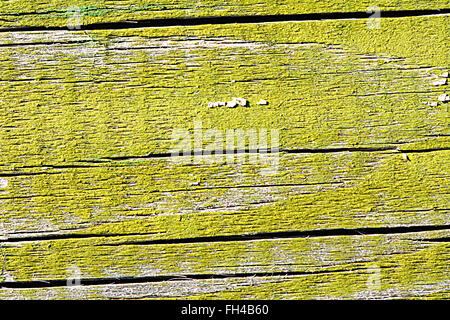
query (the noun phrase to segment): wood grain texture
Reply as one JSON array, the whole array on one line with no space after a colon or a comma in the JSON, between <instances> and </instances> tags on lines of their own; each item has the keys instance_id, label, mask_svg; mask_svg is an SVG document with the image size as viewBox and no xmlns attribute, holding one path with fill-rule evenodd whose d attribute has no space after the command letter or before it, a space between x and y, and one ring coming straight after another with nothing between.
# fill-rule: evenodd
<instances>
[{"instance_id":1,"label":"wood grain texture","mask_svg":"<svg viewBox=\"0 0 450 320\"><path fill-rule=\"evenodd\" d=\"M64 234L68 237L78 233L99 235L144 233L151 239L169 239L282 231L424 225L440 225L448 223L448 151L409 154L410 162L406 162L399 152L367 153L356 152L309 155L282 155L278 174L264 175L254 164L228 165L219 163L174 165L168 160L155 159L128 164L97 165L91 167L39 170L42 174L21 175L7 178L9 185L1 194L2 208L5 213L2 219L10 239L45 234Z\"/></svg>"},{"instance_id":2,"label":"wood grain texture","mask_svg":"<svg viewBox=\"0 0 450 320\"><path fill-rule=\"evenodd\" d=\"M202 299L215 298L254 298L269 299L306 298L384 298L445 297L448 293L448 275L449 243L438 241L449 236L449 231L441 232L410 233L402 235L353 236L253 241L237 241L226 243L203 243L176 245L122 245L111 247L119 238L112 240L103 239L74 241L47 241L9 245L3 251L9 262L4 267L22 271L22 276L15 278L10 274L11 279L18 281L32 279L44 288L15 289L3 288L0 292L2 298L18 297L23 298L194 298ZM83 278L90 279L81 287L64 288L66 279L71 277L70 268L76 265ZM378 270L381 284L379 288L368 288L367 284L374 270ZM43 278L53 280L39 282ZM4 283L5 288L11 284Z\"/></svg>"},{"instance_id":3,"label":"wood grain texture","mask_svg":"<svg viewBox=\"0 0 450 320\"><path fill-rule=\"evenodd\" d=\"M418 18L386 19L381 30L368 30L365 21L340 21L247 25L237 29L233 26L148 29L86 33L57 32L53 33L14 33L1 35L3 88L0 100L7 108L2 109L3 144L15 148L0 154L2 170L17 167L70 162L111 157L129 157L170 152L176 144L171 138L173 130L181 128L193 131L195 121L202 121L203 130L252 129L256 128L281 129L280 147L288 149L309 148L401 146L402 150L411 149L416 150L448 147L448 105L426 106L445 91L445 86L432 86L433 81L448 69L447 39L448 16ZM207 109L208 102L230 99L235 96L247 97L252 107ZM262 98L270 101L268 106L255 105ZM203 148L211 143L204 139Z\"/></svg>"},{"instance_id":4,"label":"wood grain texture","mask_svg":"<svg viewBox=\"0 0 450 320\"><path fill-rule=\"evenodd\" d=\"M0 278L0 298L93 298L197 298L271 298L449 298L449 172L448 103L433 104L449 87L431 84L449 70L448 41L448 16L383 19L379 30L368 29L364 20L292 22L271 24L207 26L73 32L12 32L0 34L1 103L0 114L0 212L2 271ZM228 164L225 156L168 157L176 142L171 139L172 131L181 128L193 135L194 123L202 122L202 130L279 129L281 151L267 156L278 161L277 169L267 174L265 169L273 169L273 162L251 162L248 155ZM207 109L207 103L238 96L248 98L250 107ZM205 140L200 145L201 150L221 150L225 139ZM66 279L73 277L73 267L80 271L82 287L66 287ZM367 286L375 271L379 272L380 287ZM260 99L267 99L269 105L256 105Z\"/></svg>"},{"instance_id":5,"label":"wood grain texture","mask_svg":"<svg viewBox=\"0 0 450 320\"><path fill-rule=\"evenodd\" d=\"M134 1L124 0L119 1L101 0L90 1L84 0L67 1L57 0L39 0L30 2L20 0L16 1L1 1L0 6L0 28L6 28L24 26L66 26L75 22L71 19L76 14L81 18L77 21L84 25L95 23L141 20L145 19L190 17L228 16L298 14L344 12L365 12L376 5L382 11L404 10L449 9L449 4L447 0L436 0L432 1L418 0L413 1L385 0L375 2L367 0L330 1L308 0L294 0L268 1L264 2L252 0L201 1L195 0L184 0L180 1L166 0L151 1L147 0Z\"/></svg>"}]
</instances>

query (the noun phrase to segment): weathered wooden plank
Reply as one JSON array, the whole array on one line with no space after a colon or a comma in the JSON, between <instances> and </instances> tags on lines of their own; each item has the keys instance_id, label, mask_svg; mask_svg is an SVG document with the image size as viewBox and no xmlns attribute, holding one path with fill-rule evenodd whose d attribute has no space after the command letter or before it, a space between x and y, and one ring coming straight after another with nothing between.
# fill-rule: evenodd
<instances>
[{"instance_id":1,"label":"weathered wooden plank","mask_svg":"<svg viewBox=\"0 0 450 320\"><path fill-rule=\"evenodd\" d=\"M45 234L65 234L69 237L78 233L99 235L144 233L151 239L167 239L299 230L449 224L448 192L449 166L449 151L408 154L409 161L405 160L400 152L348 152L308 154L280 154L278 168L257 163L229 164L211 158L215 156L204 157L207 163L177 165L170 159L150 159L127 163L98 164L92 167L70 168L32 168L29 174L1 178L8 184L1 191L1 201L3 229L9 238L41 236ZM266 175L264 168L279 170Z\"/></svg>"},{"instance_id":2,"label":"weathered wooden plank","mask_svg":"<svg viewBox=\"0 0 450 320\"><path fill-rule=\"evenodd\" d=\"M39 289L23 289L19 290L9 289L0 290L0 296L4 299L56 299L60 300L73 299L93 300L98 299L162 299L166 300L175 299L179 300L186 299L194 300L217 299L249 299L254 298L278 300L283 299L299 299L297 292L302 292L304 299L434 299L448 299L448 283L444 281L433 286L427 285L417 285L415 289L403 289L396 286L386 290L370 290L364 285L372 274L370 268L364 273L358 273L354 271L339 274L339 277L334 277L335 273L319 277L310 275L300 276L270 277L231 278L187 281L186 279L157 283L147 283L111 285L49 288ZM353 291L340 289L356 280L359 284L360 290L354 294L344 294Z\"/></svg>"},{"instance_id":3,"label":"weathered wooden plank","mask_svg":"<svg viewBox=\"0 0 450 320\"><path fill-rule=\"evenodd\" d=\"M193 130L196 121L201 121L203 130L214 129L280 129L280 148L379 147L398 146L404 149L448 148L448 110L444 102L431 107L425 103L437 102L437 97L445 91L445 86L433 86L436 77L448 69L447 39L448 16L386 20L379 31L368 30L362 21L335 21L257 25L154 29L100 32L91 35L68 33L24 33L2 34L1 47L2 88L0 100L5 107L1 111L2 143L1 164L3 172L27 165L56 164L115 156L129 157L171 151L176 144L171 138L175 129ZM251 103L249 108L207 108L208 102L231 99L236 96L246 97ZM261 99L269 100L269 105L262 106L255 104ZM204 139L201 146L206 147L210 142Z\"/></svg>"},{"instance_id":4,"label":"weathered wooden plank","mask_svg":"<svg viewBox=\"0 0 450 320\"><path fill-rule=\"evenodd\" d=\"M4 259L2 281L64 280L69 266L79 263L87 279L151 276L156 268L163 276L219 274L224 271L235 275L235 279L198 279L178 284L163 279L157 283L88 286L81 294L93 297L122 297L116 290L129 290L127 297L165 297L168 293L162 288L175 288L173 294L180 297L262 298L367 297L367 268L374 262L394 275L374 297L448 297L448 230L426 233L435 240L416 242L404 234L414 225L423 229L414 236L424 235L427 225L445 229L449 225L448 196L448 112L446 103L431 105L448 87L432 85L448 68L448 16L384 19L379 30L368 29L365 21L337 21L89 32L9 33L0 34L1 110L0 196L1 248ZM269 176L260 170L273 165L251 162L224 165L213 156L205 156L211 163L176 163L173 158L158 159L172 149L171 133L178 128L192 130L195 122L201 120L203 129L280 129L279 166ZM56 287L47 289L1 289L2 297L70 297L72 290ZM206 109L206 103L235 96L244 96L252 102L249 108ZM268 240L264 233L296 230L301 238ZM357 231L376 226L371 236L343 236L343 230ZM323 232L330 229L335 235L307 239L305 231ZM220 237L257 234L243 241L217 241ZM261 286L254 288L245 281L258 270ZM282 257L267 257L267 248L282 248ZM267 272L293 272L289 279ZM179 256L191 257L186 271ZM388 228L404 226L400 236ZM262 107L255 103L262 97L270 102ZM205 149L211 142L205 139L200 146ZM324 247L317 257L317 245ZM245 259L255 254L255 261Z\"/></svg>"},{"instance_id":5,"label":"weathered wooden plank","mask_svg":"<svg viewBox=\"0 0 450 320\"><path fill-rule=\"evenodd\" d=\"M418 0L411 2L396 0L385 0L374 2L367 0L334 1L302 0L264 1L249 0L203 1L191 0L175 1L171 0L145 1L146 0L136 1L123 0L119 1L97 0L93 1L79 0L70 2L59 0L40 0L31 2L19 0L21 1L1 1L0 6L0 27L35 26L61 26L74 25L75 15L80 17L76 23L85 24L104 22L112 22L159 18L196 17L238 15L236 16L256 15L296 14L313 13L348 12L365 12L370 9L375 10L375 4L381 11L403 10L445 9L450 7L447 0L436 0L432 1Z\"/></svg>"},{"instance_id":6,"label":"weathered wooden plank","mask_svg":"<svg viewBox=\"0 0 450 320\"><path fill-rule=\"evenodd\" d=\"M3 247L5 274L9 281L32 281L27 289L27 282L21 283L22 289L11 288L11 282L0 283L4 287L0 292L2 298L20 297L25 298L232 298L272 298L402 298L427 296L432 297L445 297L450 289L448 260L449 254L448 231L411 233L397 235L347 236L255 241L237 241L222 243L203 243L160 245L110 245L124 240L119 237L115 239L58 240L9 244ZM67 280L79 279L84 287L64 287ZM50 287L32 289L32 284Z\"/></svg>"}]
</instances>

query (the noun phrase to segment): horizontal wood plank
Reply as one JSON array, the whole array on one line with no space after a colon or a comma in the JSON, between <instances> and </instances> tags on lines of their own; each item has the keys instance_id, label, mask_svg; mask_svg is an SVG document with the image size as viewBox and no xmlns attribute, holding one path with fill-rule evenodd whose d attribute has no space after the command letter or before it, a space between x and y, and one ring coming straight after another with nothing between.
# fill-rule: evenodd
<instances>
[{"instance_id":1,"label":"horizontal wood plank","mask_svg":"<svg viewBox=\"0 0 450 320\"><path fill-rule=\"evenodd\" d=\"M146 1L133 1L125 0L117 1L97 0L93 1L79 0L70 2L59 0L39 0L31 2L21 0L17 1L1 1L0 6L0 28L24 26L67 26L75 23L86 24L163 18L226 16L270 15L345 12L365 12L371 8L375 10L374 5L383 11L402 10L418 10L441 9L450 8L447 0L436 0L432 1L418 0L411 2L396 0L385 0L374 2L367 0L328 1L310 0L299 0L265 1L246 0L206 1L189 0L177 1L170 0ZM80 17L76 22L74 17Z\"/></svg>"},{"instance_id":2,"label":"horizontal wood plank","mask_svg":"<svg viewBox=\"0 0 450 320\"><path fill-rule=\"evenodd\" d=\"M387 19L379 31L368 30L365 23L358 21L322 22L205 27L108 31L91 34L55 33L17 33L1 36L0 45L3 89L0 93L2 134L1 171L13 171L15 167L65 163L112 157L130 157L169 152L178 144L171 137L175 130L184 129L192 133L196 122L201 122L203 132L215 128L224 133L229 129L276 129L280 131L279 147L286 149L349 147L395 147L418 150L448 147L448 112L446 104L438 102L438 96L446 92L446 86L434 86L433 82L449 68L445 45L447 38L441 28L448 28L447 17ZM221 100L228 101L233 97L244 97L251 103L249 108L207 108L208 103ZM205 149L212 141L204 138L200 145ZM217 138L216 146L225 146L224 139ZM262 99L268 100L268 105L256 105ZM433 52L428 46L433 41ZM410 39L418 39L410 45ZM387 36L393 41L385 42Z\"/></svg>"},{"instance_id":3,"label":"horizontal wood plank","mask_svg":"<svg viewBox=\"0 0 450 320\"><path fill-rule=\"evenodd\" d=\"M78 168L33 168L30 174L2 177L9 185L1 191L2 219L5 236L11 239L56 234L71 237L79 233L98 235L144 233L150 239L171 239L223 235L229 235L302 230L449 224L448 207L449 151L442 151L408 154L409 161L405 160L400 152L382 152L341 152L328 154L280 154L278 171L265 175L265 169L273 169L271 165L249 163L229 164L212 156L202 158L206 163L174 164L172 159L148 159L140 162L103 164Z\"/></svg>"},{"instance_id":4,"label":"horizontal wood plank","mask_svg":"<svg viewBox=\"0 0 450 320\"><path fill-rule=\"evenodd\" d=\"M383 19L379 30L369 29L365 20L357 20L92 31L86 32L22 32L0 33L0 104L0 240L2 265L0 297L5 298L168 298L343 298L448 297L449 173L448 104L437 100L448 88L446 84L434 85L450 68L447 46L448 16ZM188 149L220 151L226 147L225 132L231 129L279 130L279 142L266 145L281 149L261 161L251 161L248 155L228 164L225 156L214 155L171 157L174 130L184 129L191 139L199 122L203 132L214 128L223 135L214 142L207 138ZM208 103L242 96L250 101L250 107L208 109ZM63 286L73 266L79 268L86 286L76 289ZM372 267L381 269L381 287L374 291L366 286ZM256 104L264 98L269 104ZM248 141L242 147L252 149Z\"/></svg>"},{"instance_id":5,"label":"horizontal wood plank","mask_svg":"<svg viewBox=\"0 0 450 320\"><path fill-rule=\"evenodd\" d=\"M448 275L449 243L441 240L448 239L449 231L440 232L409 233L401 235L384 235L341 237L332 237L216 243L171 245L122 245L110 247L121 238L100 240L24 242L3 247L5 273L9 281L2 284L0 297L45 298L188 298L280 299L293 298L402 298L428 296L444 296L450 287ZM67 281L72 281L79 278L82 287L64 287ZM21 288L15 288L10 285L20 284Z\"/></svg>"}]
</instances>

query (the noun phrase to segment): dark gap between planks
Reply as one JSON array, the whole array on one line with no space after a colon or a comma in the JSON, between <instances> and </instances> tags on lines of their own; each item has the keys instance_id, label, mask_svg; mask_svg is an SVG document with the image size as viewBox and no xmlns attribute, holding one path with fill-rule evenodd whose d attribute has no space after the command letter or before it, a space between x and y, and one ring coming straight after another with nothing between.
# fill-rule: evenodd
<instances>
[{"instance_id":1,"label":"dark gap between planks","mask_svg":"<svg viewBox=\"0 0 450 320\"><path fill-rule=\"evenodd\" d=\"M450 230L450 225L428 225L424 226L381 227L365 228L343 229L330 229L303 231L293 231L271 232L237 235L212 236L172 239L161 239L141 241L135 241L107 244L101 244L95 246L111 246L134 245L161 245L178 244L201 243L247 241L282 239L309 238L320 237L352 236L369 235L382 235L399 234L414 233L434 231ZM109 237L122 237L152 235L156 233L143 233L141 234L57 234L29 237L10 238L0 241L0 243L15 243L19 242L81 239Z\"/></svg>"},{"instance_id":2,"label":"dark gap between planks","mask_svg":"<svg viewBox=\"0 0 450 320\"><path fill-rule=\"evenodd\" d=\"M183 26L194 26L210 24L248 24L259 23L282 22L312 21L329 20L354 19L367 19L371 17L373 13L361 12L336 12L332 13L317 13L303 14L281 15L234 16L208 17L193 17L165 18L112 22L96 23L80 26L80 29L75 29L72 31L85 30L96 30L117 29L140 28L162 27ZM439 15L450 13L450 8L443 9L381 11L381 18L396 18L422 16ZM69 29L65 26L49 26L45 27L33 26L23 26L19 27L0 28L0 32L48 31L65 30Z\"/></svg>"},{"instance_id":3,"label":"dark gap between planks","mask_svg":"<svg viewBox=\"0 0 450 320\"><path fill-rule=\"evenodd\" d=\"M80 279L80 285L85 286L112 285L128 284L151 283L175 281L209 280L218 279L245 278L278 277L300 276L320 274L325 274L341 272L353 272L366 269L360 268L354 268L352 269L324 270L320 271L302 271L269 272L251 273L210 274L199 274L177 275L158 276L136 277L100 278L94 278ZM56 279L54 280L39 280L27 281L5 282L0 282L0 288L17 289L46 288L53 287L63 287L67 286L68 282L66 279Z\"/></svg>"}]
</instances>

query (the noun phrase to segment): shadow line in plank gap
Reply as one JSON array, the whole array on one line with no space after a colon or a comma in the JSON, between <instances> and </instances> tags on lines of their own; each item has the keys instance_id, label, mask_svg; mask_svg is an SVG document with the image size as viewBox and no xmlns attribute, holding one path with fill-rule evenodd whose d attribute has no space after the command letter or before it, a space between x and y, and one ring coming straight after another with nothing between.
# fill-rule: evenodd
<instances>
[{"instance_id":1,"label":"shadow line in plank gap","mask_svg":"<svg viewBox=\"0 0 450 320\"><path fill-rule=\"evenodd\" d=\"M80 234L75 233L67 234L50 234L39 236L16 237L12 238L4 237L0 237L0 242L5 244L10 243L28 242L41 241L64 240L86 239L97 238L127 237L141 236L162 234L158 232L151 232L149 233L137 233L123 234L113 233L107 234L109 233L99 234L84 234L80 233Z\"/></svg>"},{"instance_id":2,"label":"shadow line in plank gap","mask_svg":"<svg viewBox=\"0 0 450 320\"><path fill-rule=\"evenodd\" d=\"M228 24L247 24L262 23L285 22L315 21L330 20L363 19L367 19L371 17L372 13L362 12L336 12L332 13L317 13L278 15L228 16L189 17L171 18L161 18L112 22L103 22L84 25L72 31L87 30L95 30L141 28L161 27L184 26L193 26L213 24L219 25ZM450 8L444 8L440 9L416 10L402 10L382 11L379 18L396 18L422 16L444 15L450 13ZM69 30L66 26L23 26L17 27L0 28L0 32L4 32L45 31L50 31Z\"/></svg>"},{"instance_id":3,"label":"shadow line in plank gap","mask_svg":"<svg viewBox=\"0 0 450 320\"><path fill-rule=\"evenodd\" d=\"M296 154L310 154L352 152L374 152L393 151L401 153L424 153L440 151L446 151L450 150L450 147L423 149L400 150L397 146L387 146L385 147L352 147L330 148L320 148L312 149L314 148L291 149L275 148L271 149L260 149L216 150L210 150L194 151L182 153L172 153L168 152L164 153L150 153L144 156L134 155L136 156L120 156L104 157L96 159L79 160L80 163L103 163L111 161L120 161L146 159L161 158L186 157L193 156L200 156L221 155L223 156L237 154L275 154L279 153Z\"/></svg>"},{"instance_id":4,"label":"shadow line in plank gap","mask_svg":"<svg viewBox=\"0 0 450 320\"><path fill-rule=\"evenodd\" d=\"M231 279L236 278L253 278L276 277L287 277L339 273L349 273L367 269L359 268L353 268L351 269L323 270L319 271L296 271L274 272L244 273L214 274L198 274L176 275L153 276L139 277L98 278L92 278L80 279L80 285L85 286L111 285L132 284L181 281L204 280ZM0 288L15 289L46 288L53 287L63 287L67 286L68 281L64 279L56 279L54 280L40 280L26 281L4 282L0 282ZM390 267L382 267L385 268L392 268Z\"/></svg>"},{"instance_id":5,"label":"shadow line in plank gap","mask_svg":"<svg viewBox=\"0 0 450 320\"><path fill-rule=\"evenodd\" d=\"M450 225L428 225L424 226L383 227L344 229L329 229L302 231L292 231L270 232L235 235L211 236L185 238L161 239L138 241L133 241L105 244L98 244L94 246L112 246L135 245L159 245L182 244L225 242L254 241L261 240L293 239L300 238L332 237L343 236L385 235L427 232L434 231L450 230ZM29 242L40 241L71 240L79 239L125 237L134 237L160 234L162 233L110 234L53 234L37 236L10 238L1 238L0 243L12 243Z\"/></svg>"},{"instance_id":6,"label":"shadow line in plank gap","mask_svg":"<svg viewBox=\"0 0 450 320\"><path fill-rule=\"evenodd\" d=\"M159 245L178 244L201 243L228 242L250 241L263 240L287 239L325 237L350 236L379 235L401 234L412 233L435 231L450 230L450 225L429 225L427 226L414 226L392 227L365 228L345 229L330 229L303 231L292 231L272 232L238 235L210 236L174 239L161 239L141 241L125 242L109 244L101 244L95 246L111 246L134 245Z\"/></svg>"}]
</instances>

